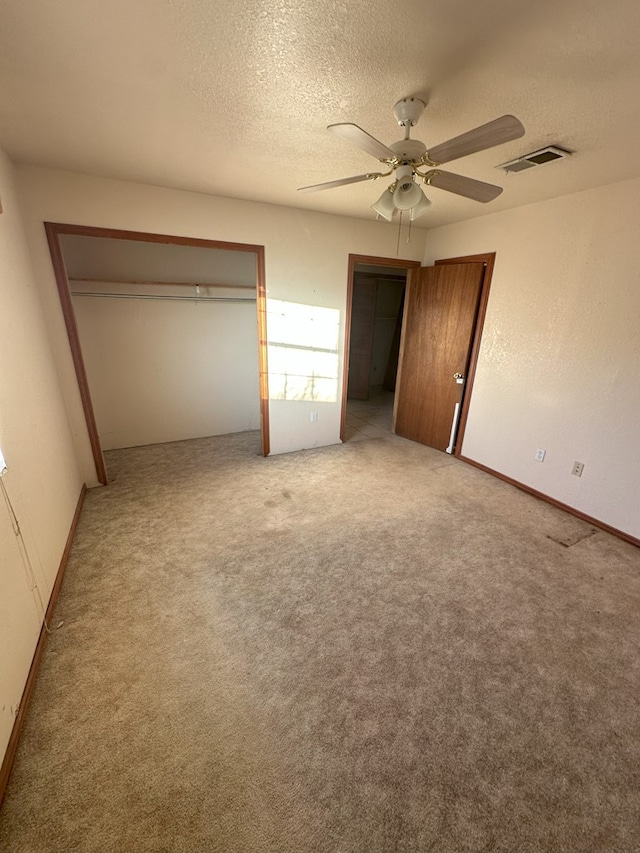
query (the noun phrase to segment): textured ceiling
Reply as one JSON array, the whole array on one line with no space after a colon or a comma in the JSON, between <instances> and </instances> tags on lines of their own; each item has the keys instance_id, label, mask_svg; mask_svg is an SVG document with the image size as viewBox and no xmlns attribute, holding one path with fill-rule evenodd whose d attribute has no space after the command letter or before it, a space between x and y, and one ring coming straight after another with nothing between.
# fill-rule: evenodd
<instances>
[{"instance_id":1,"label":"textured ceiling","mask_svg":"<svg viewBox=\"0 0 640 853\"><path fill-rule=\"evenodd\" d=\"M377 170L376 160L325 131L328 123L354 121L387 144L403 136L392 115L395 101L416 94L429 103L413 134L429 147L508 112L518 116L528 131L522 139L454 162L447 169L506 187L501 197L485 206L436 189L427 190L434 205L417 225L427 228L640 175L636 151L640 128L640 4L635 0L539 0L534 4L505 0L359 0L244 0L234 3L187 0L0 0L0 144L15 161L197 191L373 219L369 205L381 194L382 182L357 184L314 194L296 194L296 187ZM577 153L571 158L507 177L494 166L554 142Z\"/></svg>"}]
</instances>

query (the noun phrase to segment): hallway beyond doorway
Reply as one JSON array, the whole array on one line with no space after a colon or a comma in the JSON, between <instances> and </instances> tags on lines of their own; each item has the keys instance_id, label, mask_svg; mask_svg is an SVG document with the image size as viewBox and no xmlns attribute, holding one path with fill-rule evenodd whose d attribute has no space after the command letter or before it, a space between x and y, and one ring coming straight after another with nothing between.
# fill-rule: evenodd
<instances>
[{"instance_id":1,"label":"hallway beyond doorway","mask_svg":"<svg viewBox=\"0 0 640 853\"><path fill-rule=\"evenodd\" d=\"M346 432L345 441L351 441L380 437L391 434L394 397L394 393L386 390L381 386L375 386L370 389L369 399L367 401L350 399L347 401Z\"/></svg>"}]
</instances>

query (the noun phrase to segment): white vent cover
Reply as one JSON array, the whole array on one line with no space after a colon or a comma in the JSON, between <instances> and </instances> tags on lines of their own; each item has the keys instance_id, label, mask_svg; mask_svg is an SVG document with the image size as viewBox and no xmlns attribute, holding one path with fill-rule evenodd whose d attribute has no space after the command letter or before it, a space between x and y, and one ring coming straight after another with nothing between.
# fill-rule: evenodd
<instances>
[{"instance_id":1,"label":"white vent cover","mask_svg":"<svg viewBox=\"0 0 640 853\"><path fill-rule=\"evenodd\" d=\"M560 159L571 156L571 152L560 148L556 146L549 146L505 163L501 164L497 167L508 173L516 173Z\"/></svg>"}]
</instances>

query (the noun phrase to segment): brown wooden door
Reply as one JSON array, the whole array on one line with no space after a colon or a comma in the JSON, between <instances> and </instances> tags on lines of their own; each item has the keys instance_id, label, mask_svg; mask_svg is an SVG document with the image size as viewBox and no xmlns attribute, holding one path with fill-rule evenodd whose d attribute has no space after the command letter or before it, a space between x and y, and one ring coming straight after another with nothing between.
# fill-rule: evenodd
<instances>
[{"instance_id":1,"label":"brown wooden door","mask_svg":"<svg viewBox=\"0 0 640 853\"><path fill-rule=\"evenodd\" d=\"M449 444L456 404L460 402L464 385L456 382L455 373L466 377L484 271L483 263L464 263L421 268L410 273L406 296L399 370L394 413L394 433L441 450L446 450Z\"/></svg>"},{"instance_id":2,"label":"brown wooden door","mask_svg":"<svg viewBox=\"0 0 640 853\"><path fill-rule=\"evenodd\" d=\"M369 276L355 273L353 282L351 318L348 384L348 398L368 401L370 380L376 304L377 282L375 276Z\"/></svg>"}]
</instances>

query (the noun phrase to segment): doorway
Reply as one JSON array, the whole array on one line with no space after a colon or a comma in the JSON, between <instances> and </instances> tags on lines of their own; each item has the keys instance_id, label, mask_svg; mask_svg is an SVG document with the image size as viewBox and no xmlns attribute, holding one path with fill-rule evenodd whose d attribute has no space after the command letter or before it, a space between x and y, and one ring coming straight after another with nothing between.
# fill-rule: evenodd
<instances>
[{"instance_id":1,"label":"doorway","mask_svg":"<svg viewBox=\"0 0 640 853\"><path fill-rule=\"evenodd\" d=\"M376 437L391 431L405 286L408 270L420 266L419 262L370 256L350 255L348 279L341 432L340 437L343 442Z\"/></svg>"},{"instance_id":2,"label":"doorway","mask_svg":"<svg viewBox=\"0 0 640 853\"><path fill-rule=\"evenodd\" d=\"M45 222L54 270L99 483L108 482L102 449L255 429L260 427L263 456L269 454L267 371L266 364L264 247L251 245ZM242 323L244 348L254 348L254 365L242 363L243 382L229 382L227 362L233 340L226 347L222 339L235 320ZM96 352L90 351L99 335L112 349ZM126 404L113 406L108 419L105 402L122 399ZM166 437L147 438L159 430L169 431ZM78 319L84 324L84 337L79 334ZM242 400L238 393L238 385L246 386ZM101 371L99 387L95 384L96 370ZM108 337L114 327L115 348ZM88 377L94 377L91 397ZM150 400L150 408L139 401ZM120 409L128 417L119 419Z\"/></svg>"},{"instance_id":3,"label":"doorway","mask_svg":"<svg viewBox=\"0 0 640 853\"><path fill-rule=\"evenodd\" d=\"M391 431L459 457L467 419L495 257L495 252L470 256L438 260L433 268L424 268L412 275L403 310L400 352ZM351 417L348 413L350 356L349 352L355 336L357 348L359 331L351 322L354 299L354 278L359 263L365 263L359 257L350 264L347 312L347 332L341 440L348 440L354 426L353 407L368 406L367 402L351 403ZM434 343L429 359L423 360L422 355L427 339ZM397 262L391 266L404 265L407 272L418 267L418 262ZM456 351L454 358L457 367L449 369L448 358L452 349ZM374 425L381 425L380 411L374 414ZM440 295L424 295L433 287ZM364 411L356 413L356 418L364 419ZM376 433L365 427L364 433ZM432 394L433 387L443 388ZM464 313L464 322L459 324Z\"/></svg>"}]
</instances>

